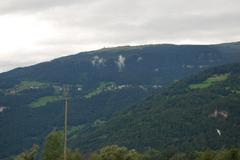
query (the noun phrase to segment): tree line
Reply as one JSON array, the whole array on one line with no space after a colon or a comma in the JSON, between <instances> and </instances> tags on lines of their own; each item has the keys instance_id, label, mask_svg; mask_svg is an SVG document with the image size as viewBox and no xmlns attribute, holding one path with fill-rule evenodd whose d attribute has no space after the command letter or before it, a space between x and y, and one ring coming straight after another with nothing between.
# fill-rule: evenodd
<instances>
[{"instance_id":1,"label":"tree line","mask_svg":"<svg viewBox=\"0 0 240 160\"><path fill-rule=\"evenodd\" d=\"M215 150L207 149L203 151L185 152L169 151L171 150L165 151L161 151L154 149L150 148L144 151L139 152L134 149L129 149L125 147L121 147L116 145L111 145L102 148L92 153L85 154L81 154L79 149L71 150L73 149L68 149L67 156L67 160L240 160L240 149L234 148L223 149L219 150ZM44 160L63 160L63 133L59 131L54 131L49 133L45 139L44 146L41 152L39 146L34 144L31 148L16 156L17 157L9 158L12 160L35 160L39 159Z\"/></svg>"}]
</instances>

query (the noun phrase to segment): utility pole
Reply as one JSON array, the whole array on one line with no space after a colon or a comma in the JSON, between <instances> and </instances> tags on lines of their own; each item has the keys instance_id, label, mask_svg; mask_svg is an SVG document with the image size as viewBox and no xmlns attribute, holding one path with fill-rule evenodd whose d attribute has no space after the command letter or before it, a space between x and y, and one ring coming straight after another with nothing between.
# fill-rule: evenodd
<instances>
[{"instance_id":1,"label":"utility pole","mask_svg":"<svg viewBox=\"0 0 240 160\"><path fill-rule=\"evenodd\" d=\"M68 118L68 87L66 86L65 85L63 94L65 98L65 100L64 119L64 160L67 160L67 124L68 120L67 122Z\"/></svg>"},{"instance_id":2,"label":"utility pole","mask_svg":"<svg viewBox=\"0 0 240 160\"><path fill-rule=\"evenodd\" d=\"M65 109L64 124L64 160L67 160L67 120L68 106L68 100L66 96L65 103Z\"/></svg>"}]
</instances>

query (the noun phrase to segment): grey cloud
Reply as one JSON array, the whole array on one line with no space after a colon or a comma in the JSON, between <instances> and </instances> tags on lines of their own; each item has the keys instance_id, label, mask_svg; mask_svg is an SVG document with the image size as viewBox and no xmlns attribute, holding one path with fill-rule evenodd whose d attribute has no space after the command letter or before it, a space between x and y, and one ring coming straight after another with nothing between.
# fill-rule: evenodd
<instances>
[{"instance_id":1,"label":"grey cloud","mask_svg":"<svg viewBox=\"0 0 240 160\"><path fill-rule=\"evenodd\" d=\"M116 43L124 43L154 40L163 41L172 39L172 41L180 39L195 38L195 36L207 36L209 37L217 34L218 38L225 37L224 33L235 31L233 34L239 33L239 27L240 21L236 20L240 17L240 10L238 10L238 6L240 6L240 2L233 0L229 1L223 0L215 1L217 0L205 1L196 1L191 3L189 0L174 1L166 2L149 0L148 2L144 1L114 1L106 0L101 3L99 3L88 8L84 11L79 11L79 15L75 11L75 10L68 12L67 16L75 18L71 19L63 16L57 17L63 26L74 28L79 28L79 30L90 30L96 33L96 37L91 37L90 40L101 41ZM73 17L75 14L80 16ZM87 36L84 40L88 41Z\"/></svg>"},{"instance_id":2,"label":"grey cloud","mask_svg":"<svg viewBox=\"0 0 240 160\"><path fill-rule=\"evenodd\" d=\"M26 64L38 62L39 59L43 60L61 56L67 54L84 50L88 50L111 46L132 44L159 43L181 43L187 41L191 42L212 43L240 40L240 0L171 0L167 1L157 0L69 0L7 0L0 2L0 21L3 14L16 14L23 13L29 15L35 16L39 23L46 22L51 25L55 32L50 36L40 41L36 42L36 46L40 46L39 50L29 47L27 52L31 58ZM18 54L25 51L19 51L11 54ZM0 66L7 66L7 63L4 63ZM8 64L12 67L15 64ZM16 59L16 66L18 65Z\"/></svg>"},{"instance_id":3,"label":"grey cloud","mask_svg":"<svg viewBox=\"0 0 240 160\"><path fill-rule=\"evenodd\" d=\"M29 61L21 62L17 60L18 61L10 60L5 61L7 60L0 60L0 73L3 72L13 69L17 67L27 66L32 64L34 63L33 61Z\"/></svg>"},{"instance_id":4,"label":"grey cloud","mask_svg":"<svg viewBox=\"0 0 240 160\"><path fill-rule=\"evenodd\" d=\"M94 0L6 0L0 2L0 14L6 14L20 12L25 12L30 13L42 11L48 9L54 9L58 7L65 7L78 4L79 4L83 5L91 2Z\"/></svg>"}]
</instances>

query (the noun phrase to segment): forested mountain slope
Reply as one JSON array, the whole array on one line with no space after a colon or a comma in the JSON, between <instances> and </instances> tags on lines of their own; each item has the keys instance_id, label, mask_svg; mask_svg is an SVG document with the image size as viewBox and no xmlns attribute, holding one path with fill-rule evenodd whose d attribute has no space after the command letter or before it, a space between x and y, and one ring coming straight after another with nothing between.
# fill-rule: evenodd
<instances>
[{"instance_id":1,"label":"forested mountain slope","mask_svg":"<svg viewBox=\"0 0 240 160\"><path fill-rule=\"evenodd\" d=\"M216 149L220 149L226 147L240 147L240 64L232 64L210 69L184 80L179 81L169 87L165 88L159 93L148 98L140 104L133 107L116 115L106 123L93 131L79 134L78 142L74 144L80 146L85 150L101 147L105 145L116 144L127 147L140 149L155 148L162 150L169 149L180 151L185 151L200 150L209 148Z\"/></svg>"},{"instance_id":2,"label":"forested mountain slope","mask_svg":"<svg viewBox=\"0 0 240 160\"><path fill-rule=\"evenodd\" d=\"M240 42L223 44L213 45L173 45L169 44L157 45L129 46L103 49L89 52L85 52L70 56L60 58L47 62L27 67L14 69L14 70L0 74L0 146L1 150L0 154L0 158L20 152L25 148L29 148L34 143L40 143L45 135L52 130L61 130L63 126L63 111L64 99L63 92L64 88L69 88L69 115L70 141L75 141L76 133L88 130L90 126L98 127L105 123L114 113L124 110L137 103L161 89L163 87L187 76L194 74L211 67L224 64L236 62L240 62Z\"/></svg>"}]
</instances>

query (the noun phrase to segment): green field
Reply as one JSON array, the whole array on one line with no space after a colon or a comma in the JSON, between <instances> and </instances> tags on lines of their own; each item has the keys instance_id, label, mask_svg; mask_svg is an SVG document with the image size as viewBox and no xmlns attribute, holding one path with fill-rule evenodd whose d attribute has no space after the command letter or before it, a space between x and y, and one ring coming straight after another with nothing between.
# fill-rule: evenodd
<instances>
[{"instance_id":1,"label":"green field","mask_svg":"<svg viewBox=\"0 0 240 160\"><path fill-rule=\"evenodd\" d=\"M37 108L45 106L49 103L50 103L62 100L65 99L61 96L45 96L47 97L42 97L38 99L30 104L30 107L35 108Z\"/></svg>"},{"instance_id":2,"label":"green field","mask_svg":"<svg viewBox=\"0 0 240 160\"><path fill-rule=\"evenodd\" d=\"M206 80L200 83L194 84L189 85L189 88L192 89L202 89L207 88L212 85L218 82L220 82L226 80L228 78L229 74L221 74L219 75L214 75L210 77Z\"/></svg>"},{"instance_id":3,"label":"green field","mask_svg":"<svg viewBox=\"0 0 240 160\"><path fill-rule=\"evenodd\" d=\"M15 87L16 92L21 92L25 90L32 89L36 89L45 87L49 86L45 83L43 83L35 81L23 81L21 82L17 85Z\"/></svg>"},{"instance_id":4,"label":"green field","mask_svg":"<svg viewBox=\"0 0 240 160\"><path fill-rule=\"evenodd\" d=\"M101 82L98 88L96 89L84 96L85 98L89 99L100 94L107 89L108 86L115 85L115 83L109 82Z\"/></svg>"}]
</instances>

